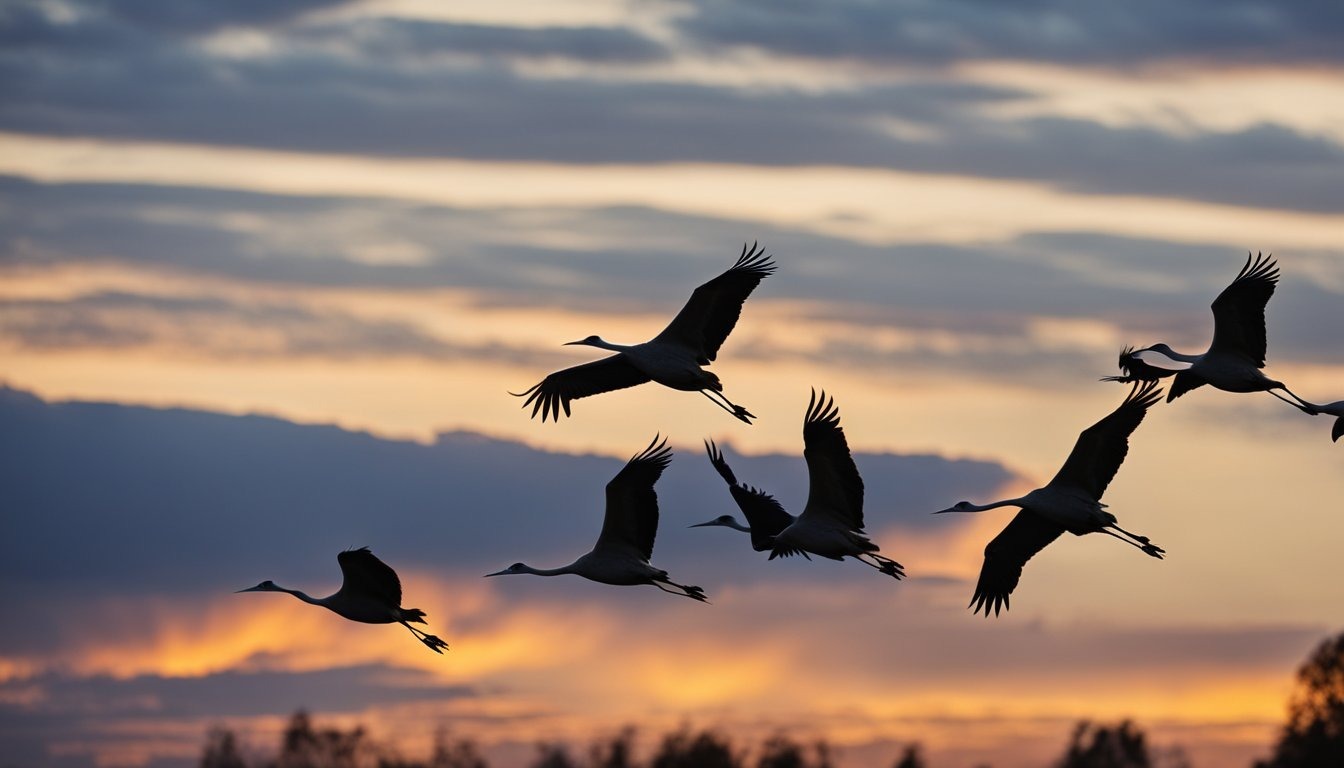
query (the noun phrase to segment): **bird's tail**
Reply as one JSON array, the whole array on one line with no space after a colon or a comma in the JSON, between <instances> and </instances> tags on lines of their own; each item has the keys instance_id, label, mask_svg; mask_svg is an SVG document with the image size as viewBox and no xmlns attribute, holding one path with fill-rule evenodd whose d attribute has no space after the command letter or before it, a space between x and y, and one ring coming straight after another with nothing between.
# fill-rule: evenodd
<instances>
[{"instance_id":1,"label":"bird's tail","mask_svg":"<svg viewBox=\"0 0 1344 768\"><path fill-rule=\"evenodd\" d=\"M401 620L404 621L425 624L426 622L424 618L426 614L423 610L412 608L401 608Z\"/></svg>"}]
</instances>

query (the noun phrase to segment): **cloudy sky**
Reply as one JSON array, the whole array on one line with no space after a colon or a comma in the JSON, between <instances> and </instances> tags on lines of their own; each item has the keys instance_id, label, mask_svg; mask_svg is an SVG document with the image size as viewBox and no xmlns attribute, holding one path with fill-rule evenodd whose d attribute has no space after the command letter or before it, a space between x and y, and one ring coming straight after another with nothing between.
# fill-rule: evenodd
<instances>
[{"instance_id":1,"label":"cloudy sky","mask_svg":"<svg viewBox=\"0 0 1344 768\"><path fill-rule=\"evenodd\" d=\"M746 740L780 729L841 744L854 767L921 740L937 765L1034 765L1056 754L1076 718L1133 718L1204 765L1245 761L1267 750L1298 660L1344 621L1337 566L1344 473L1325 418L1310 419L1269 397L1200 390L1152 409L1106 499L1126 527L1149 535L1170 553L1159 563L1102 536L1062 540L1030 562L1009 614L988 622L965 611L984 544L1012 517L1009 509L949 521L926 514L955 502L1012 496L1050 479L1079 433L1122 400L1124 389L1100 382L1126 343L1202 351L1211 334L1210 302L1253 252L1273 252L1284 274L1268 311L1269 373L1315 401L1344 399L1344 6L1312 2L741 2L608 0L123 1L11 0L0 4L0 377L0 598L16 620L0 624L0 751L37 766L182 766L194 759L207 726L225 722L267 748L285 715L301 706L422 748L442 722L508 758L538 739L583 739L635 720L650 729L716 722ZM696 285L725 269L747 241L759 241L780 267L754 294L715 366L731 397L761 417L747 428L695 396L648 386L575 403L573 419L543 426L506 395L593 354L560 344L593 333L628 343L654 336ZM707 436L726 444L737 473L798 511L806 497L799 427L812 386L834 394L867 486L869 531L913 576L899 586L853 564L762 561L734 531L684 528L733 509L699 444ZM516 560L557 566L586 550L600 526L603 483L659 430L678 451L659 488L664 520L654 562L710 593L712 606L572 579L480 579ZM357 626L282 596L231 594L266 577L316 594L336 587L336 552L363 544L390 562L451 652L436 658L398 628Z\"/></svg>"}]
</instances>

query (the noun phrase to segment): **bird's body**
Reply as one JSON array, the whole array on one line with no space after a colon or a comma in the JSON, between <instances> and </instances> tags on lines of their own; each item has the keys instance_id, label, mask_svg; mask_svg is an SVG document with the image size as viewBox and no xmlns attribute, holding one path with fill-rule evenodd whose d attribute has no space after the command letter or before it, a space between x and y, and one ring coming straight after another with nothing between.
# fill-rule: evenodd
<instances>
[{"instance_id":1,"label":"bird's body","mask_svg":"<svg viewBox=\"0 0 1344 768\"><path fill-rule=\"evenodd\" d=\"M1006 528L986 546L984 562L971 604L975 611L996 614L1009 605L1009 596L1015 588L1027 561L1065 532L1080 536L1090 533L1105 533L1128 543L1159 560L1165 552L1146 537L1133 534L1119 527L1117 519L1099 500L1127 454L1129 436L1141 422L1148 409L1161 398L1156 382L1136 382L1123 403L1100 421L1082 432L1064 465L1048 484L1021 497L980 505L964 501L935 514L954 512L979 512L1006 506L1015 506L1021 509Z\"/></svg>"},{"instance_id":2,"label":"bird's body","mask_svg":"<svg viewBox=\"0 0 1344 768\"><path fill-rule=\"evenodd\" d=\"M905 575L900 563L877 553L880 548L863 531L863 483L850 453L833 399L813 391L804 424L805 457L809 474L809 497L802 513L795 518L765 492L738 483L713 443L707 445L712 463L728 483L734 499L748 519L755 549L770 552L769 560L798 554L806 557L810 554L836 560L851 557L897 579Z\"/></svg>"},{"instance_id":3,"label":"bird's body","mask_svg":"<svg viewBox=\"0 0 1344 768\"><path fill-rule=\"evenodd\" d=\"M571 400L638 385L651 381L679 391L698 391L740 420L749 423L754 414L724 398L719 377L703 368L713 362L721 345L735 326L744 302L757 285L775 270L773 262L753 245L750 249L744 246L741 256L730 269L696 289L687 303L667 327L652 340L634 345L615 344L595 335L567 344L585 345L616 352L611 356L555 372L517 396L526 397L522 407L532 406L532 418L541 413L544 423L549 417L558 421L562 412L569 417Z\"/></svg>"},{"instance_id":4,"label":"bird's body","mask_svg":"<svg viewBox=\"0 0 1344 768\"><path fill-rule=\"evenodd\" d=\"M1275 289L1279 273L1275 262L1270 257L1250 255L1235 280L1220 293L1211 306L1215 322L1213 339L1208 350L1201 354L1179 353L1163 342L1138 350L1126 348L1121 354L1119 363L1124 375L1107 377L1102 380L1124 382L1153 381L1170 376L1175 376L1166 398L1169 402L1191 390L1207 384L1221 390L1237 393L1265 391L1307 413L1312 413L1310 405L1294 394L1282 383L1263 375L1266 353L1265 308ZM1286 392L1293 400L1284 397L1275 390Z\"/></svg>"},{"instance_id":5,"label":"bird's body","mask_svg":"<svg viewBox=\"0 0 1344 768\"><path fill-rule=\"evenodd\" d=\"M395 571L376 557L365 547L340 553L337 558L343 574L342 587L336 592L324 598L314 598L301 591L281 587L268 580L240 592L281 592L290 594L306 603L323 607L348 620L372 624L401 623L428 647L439 653L448 647L444 641L410 626L409 622L424 623L424 611L417 609L401 608L401 585Z\"/></svg>"},{"instance_id":6,"label":"bird's body","mask_svg":"<svg viewBox=\"0 0 1344 768\"><path fill-rule=\"evenodd\" d=\"M619 586L653 585L662 590L704 602L706 598L700 587L673 583L667 572L650 564L659 514L654 486L671 459L671 449L656 437L645 450L635 455L606 487L607 500L603 528L593 549L568 565L550 569L535 568L520 562L487 576L522 574L549 576L572 574L600 583Z\"/></svg>"}]
</instances>

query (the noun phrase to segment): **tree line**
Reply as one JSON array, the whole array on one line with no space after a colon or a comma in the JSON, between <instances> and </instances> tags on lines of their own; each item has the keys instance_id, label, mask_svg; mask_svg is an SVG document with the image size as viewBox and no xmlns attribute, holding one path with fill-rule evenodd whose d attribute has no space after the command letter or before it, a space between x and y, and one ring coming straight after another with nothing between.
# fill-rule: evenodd
<instances>
[{"instance_id":1,"label":"tree line","mask_svg":"<svg viewBox=\"0 0 1344 768\"><path fill-rule=\"evenodd\" d=\"M651 756L641 760L636 756L634 727L595 741L577 755L563 743L540 743L528 768L835 768L831 747L823 740L803 744L782 733L770 736L753 748L740 745L714 728L695 730L685 726L661 736ZM361 725L348 730L316 726L308 713L299 711L289 719L276 756L258 760L245 755L233 731L216 727L208 733L200 764L201 768L491 768L475 741L439 730L427 760L407 759L391 745L374 740ZM1252 768L1338 768L1344 765L1344 635L1323 640L1297 671L1295 687L1288 705L1288 719L1279 734L1270 757L1255 762ZM1074 728L1061 756L1051 764L1056 768L1192 768L1180 749L1154 750L1143 731L1130 720L1108 725L1083 721ZM928 768L918 743L907 744L889 768Z\"/></svg>"}]
</instances>

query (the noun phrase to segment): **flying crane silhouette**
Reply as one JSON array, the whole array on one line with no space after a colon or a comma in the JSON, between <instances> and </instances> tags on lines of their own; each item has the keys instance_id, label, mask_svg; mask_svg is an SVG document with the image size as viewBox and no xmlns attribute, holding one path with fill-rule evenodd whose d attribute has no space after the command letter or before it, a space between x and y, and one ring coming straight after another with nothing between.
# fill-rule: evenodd
<instances>
[{"instance_id":1,"label":"flying crane silhouette","mask_svg":"<svg viewBox=\"0 0 1344 768\"><path fill-rule=\"evenodd\" d=\"M715 360L721 346L736 324L744 302L761 281L775 271L775 264L753 243L750 248L744 246L740 256L731 268L697 288L683 308L665 329L650 341L632 345L614 344L594 335L565 345L585 345L613 351L617 354L591 362L554 372L526 391L513 395L526 398L522 407L532 406L532 418L541 413L544 423L549 417L559 421L561 409L569 417L571 400L630 387L652 381L677 390L699 392L743 422L750 424L754 414L728 400L722 393L723 387L717 375L702 368Z\"/></svg>"},{"instance_id":2,"label":"flying crane silhouette","mask_svg":"<svg viewBox=\"0 0 1344 768\"><path fill-rule=\"evenodd\" d=\"M749 521L755 550L770 549L769 559L810 554L835 560L850 557L899 580L905 575L901 564L878 553L880 547L863 532L863 482L854 463L832 398L813 389L804 424L804 454L809 474L809 495L802 513L794 519L772 497L757 489L740 486L715 448L711 448L711 460L729 485L732 494Z\"/></svg>"},{"instance_id":3,"label":"flying crane silhouette","mask_svg":"<svg viewBox=\"0 0 1344 768\"><path fill-rule=\"evenodd\" d=\"M731 515L722 515L710 521L689 526L698 527L721 526L749 533L752 547L756 552L773 550L775 536L797 519L784 509L774 497L757 488L740 484L715 443L711 440L706 440L706 447L711 463L728 485L732 496L747 519L747 525L742 525ZM803 552L804 558L811 559Z\"/></svg>"},{"instance_id":4,"label":"flying crane silhouette","mask_svg":"<svg viewBox=\"0 0 1344 768\"><path fill-rule=\"evenodd\" d=\"M342 585L337 592L324 598L314 598L301 591L281 587L269 580L239 592L281 592L290 594L306 603L324 607L347 619L358 622L376 624L400 623L430 649L441 654L449 645L439 638L412 627L408 622L425 623L423 610L401 607L401 584L395 571L373 555L367 547L344 551L336 556L343 575Z\"/></svg>"},{"instance_id":5,"label":"flying crane silhouette","mask_svg":"<svg viewBox=\"0 0 1344 768\"><path fill-rule=\"evenodd\" d=\"M1204 384L1229 392L1266 392L1313 416L1315 407L1290 391L1283 383L1266 377L1261 371L1265 364L1266 350L1265 308L1275 289L1279 274L1277 266L1271 257L1258 254L1254 257L1249 255L1239 275L1219 295L1211 305L1214 317L1214 334L1209 349L1201 354L1179 353L1163 342L1138 350L1128 347L1120 353L1119 365L1125 375L1106 377L1101 380L1119 382L1154 381L1169 376L1175 376L1167 396L1168 402ZM1290 400L1274 391L1280 389L1294 399Z\"/></svg>"},{"instance_id":6,"label":"flying crane silhouette","mask_svg":"<svg viewBox=\"0 0 1344 768\"><path fill-rule=\"evenodd\" d=\"M1090 533L1105 533L1134 546L1160 560L1165 551L1148 539L1120 528L1114 515L1106 511L1100 499L1128 453L1128 437L1142 421L1148 409L1160 399L1162 393L1155 382L1137 382L1119 407L1080 434L1072 451L1059 471L1048 484L1021 497L980 505L964 501L933 514L956 512L978 512L1005 506L1021 507L1017 515L985 548L984 561L970 606L988 617L991 607L996 616L1009 606L1009 596L1016 587L1026 562L1066 531L1079 536Z\"/></svg>"},{"instance_id":7,"label":"flying crane silhouette","mask_svg":"<svg viewBox=\"0 0 1344 768\"><path fill-rule=\"evenodd\" d=\"M621 586L651 584L664 591L707 603L701 587L678 584L669 580L668 573L650 564L659 516L655 484L671 461L672 451L657 435L646 449L632 457L622 469L606 486L606 508L603 526L593 549L568 565L551 569L537 569L520 562L487 576L526 574L545 576L573 574L601 583Z\"/></svg>"}]
</instances>

